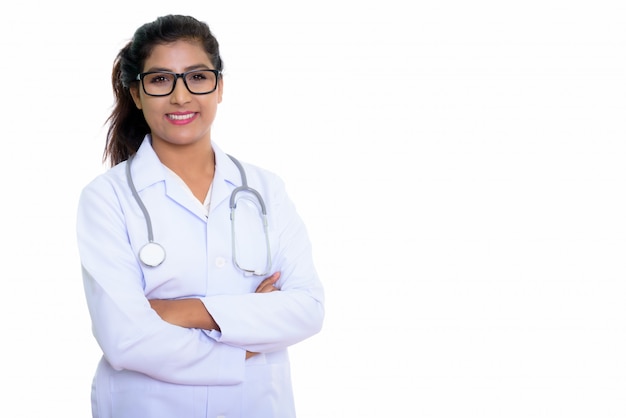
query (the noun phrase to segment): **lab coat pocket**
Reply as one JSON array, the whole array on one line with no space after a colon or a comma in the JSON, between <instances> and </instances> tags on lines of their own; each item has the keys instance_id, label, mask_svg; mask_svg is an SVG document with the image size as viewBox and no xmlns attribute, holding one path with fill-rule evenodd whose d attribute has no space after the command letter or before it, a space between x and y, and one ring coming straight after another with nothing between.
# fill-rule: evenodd
<instances>
[{"instance_id":1,"label":"lab coat pocket","mask_svg":"<svg viewBox=\"0 0 626 418\"><path fill-rule=\"evenodd\" d=\"M246 368L246 379L244 385L244 394L249 400L246 404L246 409L243 416L248 417L295 417L295 406L293 402L289 363L278 363L266 362L265 360L260 364L249 364Z\"/></svg>"},{"instance_id":2,"label":"lab coat pocket","mask_svg":"<svg viewBox=\"0 0 626 418\"><path fill-rule=\"evenodd\" d=\"M129 372L122 372L123 376L119 376L111 384L112 416L116 418L135 418L139 417L152 418L168 418L181 417L198 418L206 416L206 399L202 400L200 396L206 398L206 388L200 387L172 384L154 380L140 374Z\"/></svg>"}]
</instances>

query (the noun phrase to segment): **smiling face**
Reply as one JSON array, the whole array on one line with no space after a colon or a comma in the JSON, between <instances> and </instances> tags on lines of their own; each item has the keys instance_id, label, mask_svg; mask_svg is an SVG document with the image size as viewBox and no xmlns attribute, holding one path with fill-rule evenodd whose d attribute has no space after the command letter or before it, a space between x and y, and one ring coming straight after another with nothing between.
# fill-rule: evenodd
<instances>
[{"instance_id":1,"label":"smiling face","mask_svg":"<svg viewBox=\"0 0 626 418\"><path fill-rule=\"evenodd\" d=\"M217 88L213 93L200 95L192 94L185 85L182 78L177 79L174 91L170 95L157 97L147 95L139 83L134 83L130 90L136 106L143 111L144 117L151 130L152 143L155 150L162 147L181 146L203 143L210 146L211 136L211 127L216 115L218 105L221 101L223 88L221 76ZM210 59L200 43L187 40L182 40L167 44L156 45L151 54L146 60L142 72L159 71L168 71L176 73L183 73L191 70L214 69Z\"/></svg>"}]
</instances>

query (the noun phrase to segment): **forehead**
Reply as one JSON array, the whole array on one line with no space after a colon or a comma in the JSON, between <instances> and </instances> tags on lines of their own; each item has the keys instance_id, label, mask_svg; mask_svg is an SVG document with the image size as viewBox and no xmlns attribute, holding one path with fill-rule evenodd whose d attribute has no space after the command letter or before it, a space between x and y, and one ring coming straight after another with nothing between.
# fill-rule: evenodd
<instances>
[{"instance_id":1,"label":"forehead","mask_svg":"<svg viewBox=\"0 0 626 418\"><path fill-rule=\"evenodd\" d=\"M171 43L155 45L150 54L145 61L144 66L144 71L153 68L166 69L174 71L182 71L187 67L200 65L204 64L210 68L212 68L210 57L206 52L200 42L192 40L180 40Z\"/></svg>"}]
</instances>

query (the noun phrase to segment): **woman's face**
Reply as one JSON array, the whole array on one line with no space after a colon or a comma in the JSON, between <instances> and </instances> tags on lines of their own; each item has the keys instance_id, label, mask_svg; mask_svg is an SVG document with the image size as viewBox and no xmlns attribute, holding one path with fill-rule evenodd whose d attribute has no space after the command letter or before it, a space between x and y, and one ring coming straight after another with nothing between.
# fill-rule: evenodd
<instances>
[{"instance_id":1,"label":"woman's face","mask_svg":"<svg viewBox=\"0 0 626 418\"><path fill-rule=\"evenodd\" d=\"M173 92L166 96L155 97L147 95L139 83L134 83L130 90L134 101L137 107L142 110L151 131L153 146L168 145L187 145L205 141L210 142L211 127L216 115L218 105L221 101L223 88L221 77L215 91L209 94L192 94L185 85L182 78L178 78ZM145 62L142 72L157 71L168 71L176 73L183 73L191 70L214 69L208 55L198 42L180 40L173 43L155 46L151 54Z\"/></svg>"}]
</instances>

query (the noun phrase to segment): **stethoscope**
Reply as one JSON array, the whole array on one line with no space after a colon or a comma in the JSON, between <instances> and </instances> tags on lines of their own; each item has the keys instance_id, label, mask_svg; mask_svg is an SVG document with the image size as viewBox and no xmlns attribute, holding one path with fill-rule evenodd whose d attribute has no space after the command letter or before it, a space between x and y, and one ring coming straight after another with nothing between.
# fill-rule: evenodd
<instances>
[{"instance_id":1,"label":"stethoscope","mask_svg":"<svg viewBox=\"0 0 626 418\"><path fill-rule=\"evenodd\" d=\"M272 263L271 258L266 206L263 199L258 191L248 186L246 173L240 162L232 156L228 155L237 167L240 173L242 185L234 189L231 193L229 202L231 227L232 255L234 265L239 269L245 273L258 276L264 276L270 273ZM241 266L237 260L235 225L235 215L237 204L237 195L243 192L254 195L260 207L260 215L263 225L266 247L266 266L264 270L255 269L247 269ZM140 260L145 266L152 267L157 267L166 259L166 253L164 247L158 243L154 241L152 222L149 213L137 191L132 178L131 169L131 164L135 154L128 158L126 169L126 173L127 181L132 193L144 216L147 228L148 238L148 242L139 251L138 255Z\"/></svg>"}]
</instances>

